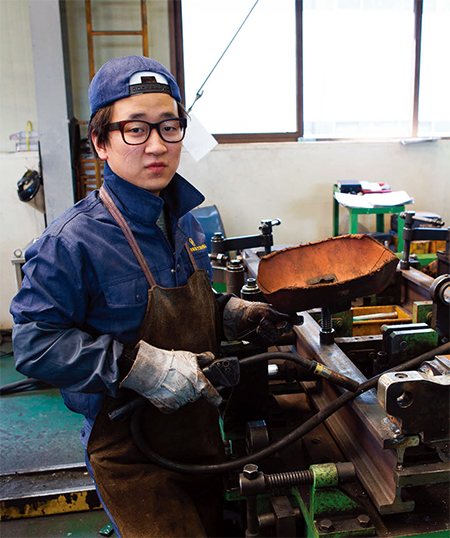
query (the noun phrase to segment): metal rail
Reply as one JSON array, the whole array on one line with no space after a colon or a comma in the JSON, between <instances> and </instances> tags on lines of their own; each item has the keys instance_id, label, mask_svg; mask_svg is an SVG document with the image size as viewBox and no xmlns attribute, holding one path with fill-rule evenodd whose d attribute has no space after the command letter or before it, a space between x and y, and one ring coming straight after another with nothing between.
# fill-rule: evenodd
<instances>
[{"instance_id":1,"label":"metal rail","mask_svg":"<svg viewBox=\"0 0 450 538\"><path fill-rule=\"evenodd\" d=\"M417 436L404 437L377 402L376 391L372 389L356 398L352 403L341 409L325 421L336 441L346 456L355 466L358 478L370 496L380 514L408 512L414 510L414 502L402 500L402 487L397 475L398 471L402 466L405 451L408 447L419 445L419 440ZM321 345L320 340L320 327L309 314L304 313L304 325L293 328L298 337L298 351L354 379L363 382L365 378L358 369L336 345ZM309 395L319 411L339 396L341 391L324 382L322 392L309 390ZM308 391L308 383L305 387Z\"/></svg>"}]
</instances>

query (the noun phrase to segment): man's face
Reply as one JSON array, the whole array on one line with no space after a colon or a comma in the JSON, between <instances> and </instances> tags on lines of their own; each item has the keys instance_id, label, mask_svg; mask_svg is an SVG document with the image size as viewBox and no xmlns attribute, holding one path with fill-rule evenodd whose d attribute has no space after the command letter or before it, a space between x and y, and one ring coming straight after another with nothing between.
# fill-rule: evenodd
<instances>
[{"instance_id":1,"label":"man's face","mask_svg":"<svg viewBox=\"0 0 450 538\"><path fill-rule=\"evenodd\" d=\"M162 140L156 128L151 131L149 139L145 143L138 145L129 145L124 142L120 131L116 130L109 133L109 142L103 147L98 146L94 135L93 140L100 159L107 161L112 171L125 180L158 195L169 184L179 165L182 146L182 142L174 143L168 143ZM166 119L178 117L178 109L176 101L170 95L159 93L146 93L122 99L113 103L111 123L127 120L143 120L153 124Z\"/></svg>"}]
</instances>

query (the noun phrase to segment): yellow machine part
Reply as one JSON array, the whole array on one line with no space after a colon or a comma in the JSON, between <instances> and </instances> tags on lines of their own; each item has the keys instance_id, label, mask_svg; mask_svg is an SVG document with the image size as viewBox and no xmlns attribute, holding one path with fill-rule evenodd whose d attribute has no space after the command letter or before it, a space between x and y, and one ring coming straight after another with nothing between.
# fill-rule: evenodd
<instances>
[{"instance_id":1,"label":"yellow machine part","mask_svg":"<svg viewBox=\"0 0 450 538\"><path fill-rule=\"evenodd\" d=\"M396 305L389 305L385 306L354 307L352 310L353 312L353 336L380 335L382 325L412 323L412 317L407 314L402 308ZM357 319L363 316L370 316L375 315L372 319ZM379 317L385 312L386 317Z\"/></svg>"},{"instance_id":2,"label":"yellow machine part","mask_svg":"<svg viewBox=\"0 0 450 538\"><path fill-rule=\"evenodd\" d=\"M0 505L0 520L4 521L13 519L28 518L72 512L79 512L102 508L95 491L82 491L80 492L71 492L60 494L56 496L52 495L35 497L29 497L25 499L21 499L3 500Z\"/></svg>"}]
</instances>

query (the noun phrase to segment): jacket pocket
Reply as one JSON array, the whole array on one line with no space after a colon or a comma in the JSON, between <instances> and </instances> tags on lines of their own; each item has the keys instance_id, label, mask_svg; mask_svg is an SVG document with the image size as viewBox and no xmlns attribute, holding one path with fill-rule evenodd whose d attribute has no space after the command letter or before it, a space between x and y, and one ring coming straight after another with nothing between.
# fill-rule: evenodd
<instances>
[{"instance_id":1,"label":"jacket pocket","mask_svg":"<svg viewBox=\"0 0 450 538\"><path fill-rule=\"evenodd\" d=\"M140 277L133 276L126 279L117 280L104 286L103 289L106 301L109 308L137 307L142 306L142 303L146 304L149 286L148 282L144 276Z\"/></svg>"},{"instance_id":2,"label":"jacket pocket","mask_svg":"<svg viewBox=\"0 0 450 538\"><path fill-rule=\"evenodd\" d=\"M121 342L128 344L133 341L142 322L146 309L149 285L144 275L141 277L136 277L125 279L117 280L108 284L103 287L103 291L106 302L106 307L105 318L110 320L110 332L118 337Z\"/></svg>"}]
</instances>

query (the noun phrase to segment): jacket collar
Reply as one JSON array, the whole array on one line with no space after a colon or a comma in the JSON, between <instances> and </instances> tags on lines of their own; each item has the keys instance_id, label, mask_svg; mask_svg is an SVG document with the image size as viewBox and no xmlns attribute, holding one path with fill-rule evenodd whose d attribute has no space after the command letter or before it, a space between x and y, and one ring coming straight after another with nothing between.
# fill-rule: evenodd
<instances>
[{"instance_id":1,"label":"jacket collar","mask_svg":"<svg viewBox=\"0 0 450 538\"><path fill-rule=\"evenodd\" d=\"M118 208L122 214L127 215L134 220L146 224L154 224L158 217L164 204L165 204L172 215L179 219L204 201L204 196L191 184L180 175L176 173L166 188L157 196L121 178L111 170L107 163L105 163L104 170L104 185L107 191L112 194Z\"/></svg>"}]
</instances>

